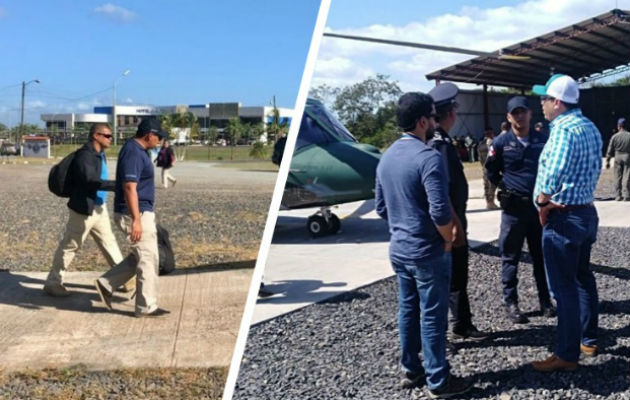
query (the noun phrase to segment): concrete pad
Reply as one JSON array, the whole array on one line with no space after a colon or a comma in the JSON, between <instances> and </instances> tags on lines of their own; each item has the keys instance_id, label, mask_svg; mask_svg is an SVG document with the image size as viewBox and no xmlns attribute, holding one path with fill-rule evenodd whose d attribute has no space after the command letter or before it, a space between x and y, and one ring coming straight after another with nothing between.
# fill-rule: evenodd
<instances>
[{"instance_id":1,"label":"concrete pad","mask_svg":"<svg viewBox=\"0 0 630 400\"><path fill-rule=\"evenodd\" d=\"M349 203L334 207L332 211L341 218L341 229L336 235L315 239L311 238L306 229L306 218L314 213L317 209L282 211L279 215L263 278L266 289L276 294L270 297L258 299L253 316L252 325L298 309L305 306L372 283L394 275L388 258L389 236L387 225L374 211L374 201ZM500 228L501 210L485 210L486 203L483 194L483 183L480 179L469 182L468 221L468 236L470 247L474 248L498 239ZM596 205L600 219L600 227L630 227L630 202L596 201Z\"/></svg>"},{"instance_id":2,"label":"concrete pad","mask_svg":"<svg viewBox=\"0 0 630 400\"><path fill-rule=\"evenodd\" d=\"M93 280L101 274L97 272L71 272L67 274L67 286L73 293L69 298L52 298L41 291L47 273L40 272L0 272L0 369L8 371L26 368L66 367L82 363L93 370L152 367L201 367L226 366L230 363L250 282L252 269L214 268L180 270L159 279L160 307L169 310L170 314L156 318L134 318L133 313L133 300L127 300L128 294L116 294L113 302L114 312L108 311L101 302L93 286Z\"/></svg>"}]
</instances>

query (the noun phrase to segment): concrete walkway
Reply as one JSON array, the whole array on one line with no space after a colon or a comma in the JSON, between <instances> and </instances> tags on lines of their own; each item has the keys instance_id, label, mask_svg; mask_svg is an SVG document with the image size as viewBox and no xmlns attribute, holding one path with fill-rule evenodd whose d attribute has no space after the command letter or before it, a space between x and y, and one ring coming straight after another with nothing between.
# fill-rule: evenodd
<instances>
[{"instance_id":1,"label":"concrete walkway","mask_svg":"<svg viewBox=\"0 0 630 400\"><path fill-rule=\"evenodd\" d=\"M388 259L389 236L387 225L375 212L373 201L343 204L332 210L343 220L339 234L317 239L311 238L305 228L306 218L317 209L282 211L279 216L263 279L267 289L275 294L270 297L258 299L252 320L252 325L326 299L347 291L353 290L393 275ZM467 215L469 244L474 248L499 238L501 210L486 211L483 196L483 184L480 178L469 182L470 190ZM630 202L598 201L596 205L600 218L600 226L619 227L630 227ZM474 277L474 266L470 266L470 276Z\"/></svg>"},{"instance_id":2,"label":"concrete walkway","mask_svg":"<svg viewBox=\"0 0 630 400\"><path fill-rule=\"evenodd\" d=\"M160 307L170 310L170 314L154 318L134 318L133 313L133 300L127 300L128 294L117 295L113 301L114 313L105 309L92 285L99 272L71 272L67 274L67 286L73 293L69 298L55 298L45 295L42 288L46 273L0 272L0 370L8 371L25 368L65 367L81 363L94 370L121 368L162 367L199 367L226 366L230 364L253 269L224 267L220 266L177 271L159 279Z\"/></svg>"}]
</instances>

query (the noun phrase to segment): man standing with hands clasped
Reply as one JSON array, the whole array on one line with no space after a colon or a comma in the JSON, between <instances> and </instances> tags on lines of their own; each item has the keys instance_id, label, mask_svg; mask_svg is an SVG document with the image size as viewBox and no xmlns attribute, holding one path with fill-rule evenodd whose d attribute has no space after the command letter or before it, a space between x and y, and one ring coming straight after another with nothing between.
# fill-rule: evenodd
<instances>
[{"instance_id":1,"label":"man standing with hands clasped","mask_svg":"<svg viewBox=\"0 0 630 400\"><path fill-rule=\"evenodd\" d=\"M503 302L507 316L513 323L527 323L528 319L519 308L517 287L518 283L518 266L522 251L523 243L526 238L533 265L533 272L536 284L541 315L551 318L556 314L551 302L545 273L541 242L542 230L532 198L540 155L547 140L547 135L530 128L531 112L527 100L524 96L516 96L509 99L507 105L507 118L511 125L510 129L493 142L485 166L488 177L493 184L500 187L499 198L502 210L499 243L502 265Z\"/></svg>"},{"instance_id":2,"label":"man standing with hands clasped","mask_svg":"<svg viewBox=\"0 0 630 400\"><path fill-rule=\"evenodd\" d=\"M135 137L127 141L120 151L118 157L114 206L116 224L129 238L133 252L124 260L95 281L95 285L101 299L108 309L112 309L111 302L113 290L131 278L137 272L135 317L158 316L169 313L157 306L158 276L158 265L159 259L154 208L155 189L153 164L147 150L155 148L166 135L157 119L148 118L139 124Z\"/></svg>"},{"instance_id":3,"label":"man standing with hands clasped","mask_svg":"<svg viewBox=\"0 0 630 400\"><path fill-rule=\"evenodd\" d=\"M376 211L383 218L387 220L391 236L389 252L391 264L397 276L399 292L399 309L398 318L403 376L401 387L408 388L419 385L426 378L430 398L445 398L468 391L473 386L469 382L451 375L446 355L446 337L453 229L451 210L448 197L448 184L445 166L440 153L426 145L427 135L434 130L435 110L431 96L419 93L406 93L399 99L397 107L397 123L404 133L383 155L377 168L375 193ZM424 356L424 369L419 358L420 350Z\"/></svg>"},{"instance_id":4,"label":"man standing with hands clasped","mask_svg":"<svg viewBox=\"0 0 630 400\"><path fill-rule=\"evenodd\" d=\"M533 89L534 93L540 95L543 114L550 123L550 136L541 154L534 192L534 196L543 230L543 252L549 284L557 303L557 341L553 354L545 360L531 363L534 369L540 371L573 370L577 368L580 352L590 357L597 354L598 298L595 278L589 267L591 248L596 239L598 223L598 214L593 204L594 192L602 169L602 145L601 134L592 122L584 116L578 106L579 94L578 84L568 75L556 74L549 79L546 85L536 85Z\"/></svg>"}]
</instances>

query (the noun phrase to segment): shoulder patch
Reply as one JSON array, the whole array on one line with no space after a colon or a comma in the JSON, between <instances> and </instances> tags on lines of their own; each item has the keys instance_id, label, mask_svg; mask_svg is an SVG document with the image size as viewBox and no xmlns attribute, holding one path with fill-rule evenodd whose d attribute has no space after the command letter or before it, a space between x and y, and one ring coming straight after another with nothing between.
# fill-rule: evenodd
<instances>
[{"instance_id":1,"label":"shoulder patch","mask_svg":"<svg viewBox=\"0 0 630 400\"><path fill-rule=\"evenodd\" d=\"M488 152L488 156L490 157L494 157L496 153L493 146L491 145Z\"/></svg>"}]
</instances>

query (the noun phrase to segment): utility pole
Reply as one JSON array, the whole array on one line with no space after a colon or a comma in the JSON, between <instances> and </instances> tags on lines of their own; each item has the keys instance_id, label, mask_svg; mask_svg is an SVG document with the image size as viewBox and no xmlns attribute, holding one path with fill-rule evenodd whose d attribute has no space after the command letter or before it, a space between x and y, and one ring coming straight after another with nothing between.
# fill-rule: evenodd
<instances>
[{"instance_id":1,"label":"utility pole","mask_svg":"<svg viewBox=\"0 0 630 400\"><path fill-rule=\"evenodd\" d=\"M41 82L37 79L35 79L28 82L22 81L21 102L21 114L19 130L19 135L22 136L24 135L24 114L25 94L25 90L27 85L34 82L39 84ZM16 133L15 143L17 144L18 138Z\"/></svg>"}]
</instances>

